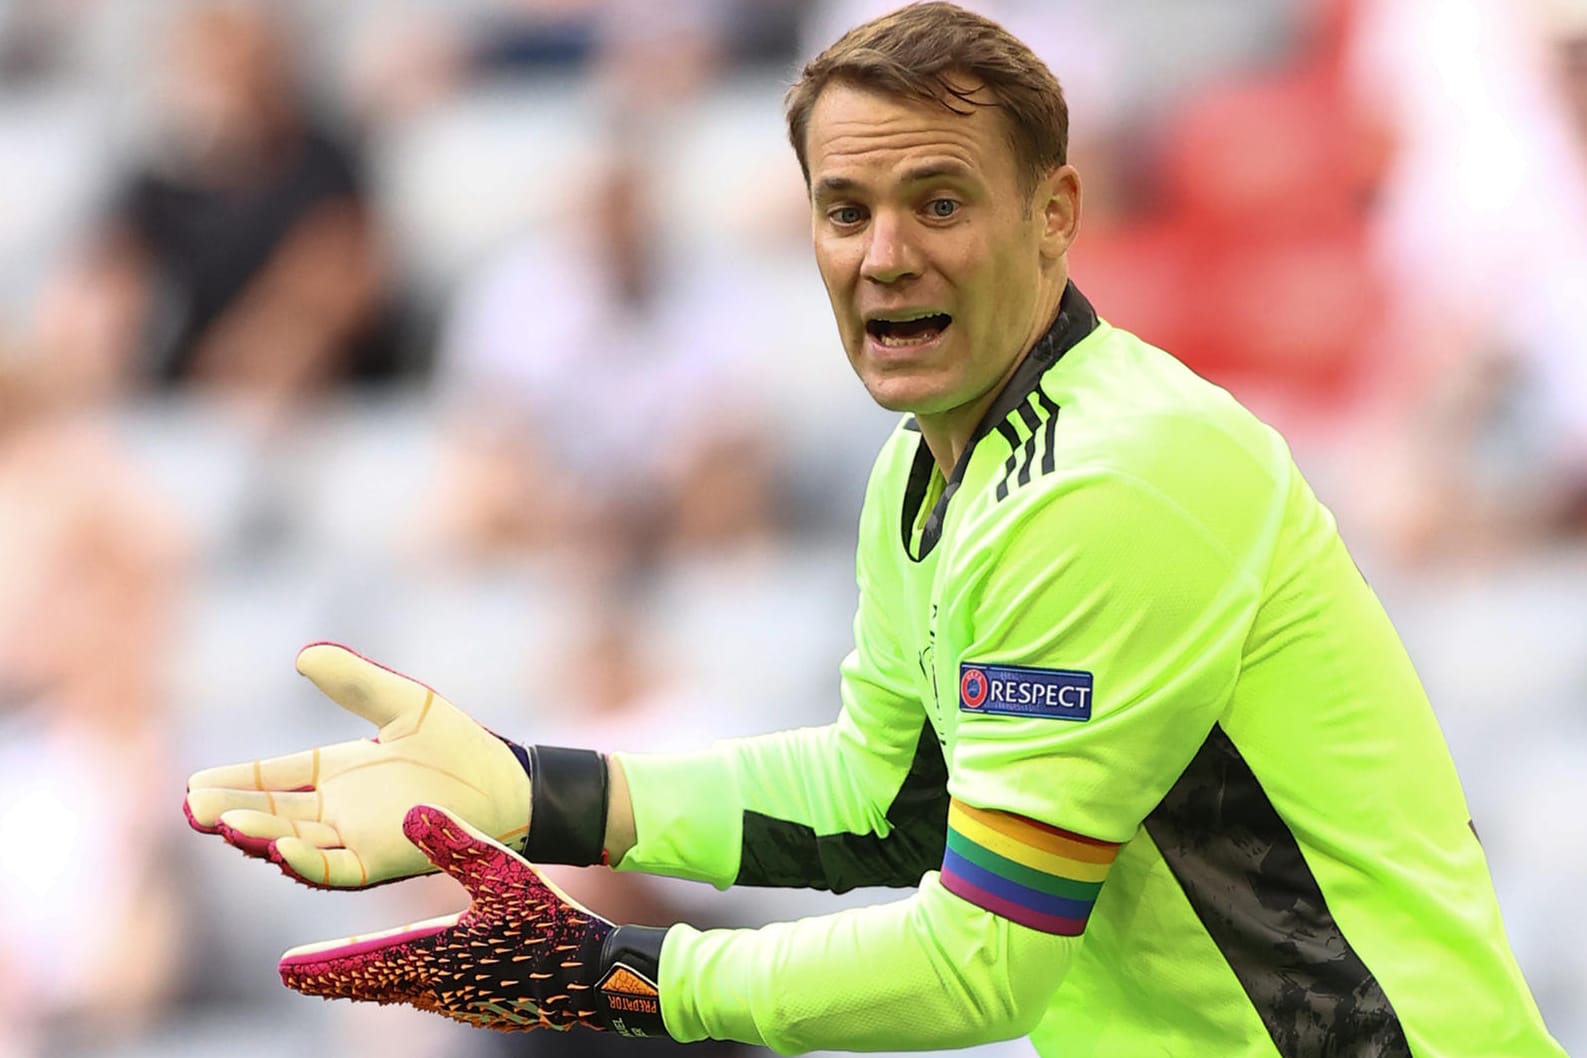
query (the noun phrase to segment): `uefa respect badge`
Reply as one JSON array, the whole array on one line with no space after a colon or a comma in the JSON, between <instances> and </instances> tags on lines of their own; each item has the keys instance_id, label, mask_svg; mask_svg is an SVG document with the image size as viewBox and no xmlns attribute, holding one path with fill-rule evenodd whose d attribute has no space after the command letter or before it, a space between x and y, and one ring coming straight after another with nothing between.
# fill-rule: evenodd
<instances>
[{"instance_id":1,"label":"uefa respect badge","mask_svg":"<svg viewBox=\"0 0 1587 1058\"><path fill-rule=\"evenodd\" d=\"M1092 673L1083 671L983 664L966 662L960 666L960 706L961 712L1084 721L1091 717L1094 682Z\"/></svg>"}]
</instances>

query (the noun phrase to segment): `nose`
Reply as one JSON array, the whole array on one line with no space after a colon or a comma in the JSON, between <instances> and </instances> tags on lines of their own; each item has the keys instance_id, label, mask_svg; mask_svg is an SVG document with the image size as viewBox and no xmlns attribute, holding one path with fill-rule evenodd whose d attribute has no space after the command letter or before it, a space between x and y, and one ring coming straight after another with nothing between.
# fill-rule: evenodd
<instances>
[{"instance_id":1,"label":"nose","mask_svg":"<svg viewBox=\"0 0 1587 1058\"><path fill-rule=\"evenodd\" d=\"M881 284L891 284L920 274L919 258L910 236L907 222L895 216L876 213L867 228L868 241L861 271L865 279Z\"/></svg>"}]
</instances>

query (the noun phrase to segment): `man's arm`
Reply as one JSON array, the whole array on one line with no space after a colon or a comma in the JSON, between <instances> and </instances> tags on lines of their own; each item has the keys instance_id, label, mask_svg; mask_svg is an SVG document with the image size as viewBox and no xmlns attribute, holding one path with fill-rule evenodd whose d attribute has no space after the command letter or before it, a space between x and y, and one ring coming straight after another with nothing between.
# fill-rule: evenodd
<instances>
[{"instance_id":1,"label":"man's arm","mask_svg":"<svg viewBox=\"0 0 1587 1058\"><path fill-rule=\"evenodd\" d=\"M947 770L940 742L920 703L918 662L900 651L889 605L861 562L857 571L860 601L854 624L854 647L840 668L841 713L833 724L720 742L705 751L674 755L620 754L613 757L612 776L620 773L630 798L613 797L607 832L609 861L619 869L693 878L724 888L733 885L819 888L839 892L862 886L911 887L941 863L948 807Z\"/></svg>"},{"instance_id":2,"label":"man's arm","mask_svg":"<svg viewBox=\"0 0 1587 1058\"><path fill-rule=\"evenodd\" d=\"M884 812L885 832L848 830L830 805L795 804L792 797L766 796L768 813L743 807L735 774L748 770L762 788L771 789L772 772L766 758L783 758L778 771L798 770L803 762L833 757L830 747L841 743L836 726L774 735L702 753L671 757L626 754L607 757L611 800L605 829L607 860L618 868L695 877L725 885L813 888L842 892L861 886L912 886L941 860L947 803L946 768L932 728L923 721L910 766ZM655 843L633 861L627 858L638 842L638 827L624 760L639 773L644 789L672 791L644 799L654 815L646 832L669 836L664 851ZM711 874L700 849L713 836L728 836L713 844L720 867ZM736 824L737 869L731 868ZM823 827L794 819L827 821Z\"/></svg>"},{"instance_id":3,"label":"man's arm","mask_svg":"<svg viewBox=\"0 0 1587 1058\"><path fill-rule=\"evenodd\" d=\"M368 211L353 188L339 188L292 223L261 268L201 336L194 355L193 372L209 381L281 397L298 396L347 370L351 339L368 324L377 308L384 272Z\"/></svg>"},{"instance_id":4,"label":"man's arm","mask_svg":"<svg viewBox=\"0 0 1587 1058\"><path fill-rule=\"evenodd\" d=\"M611 794L605 830L604 846L609 860L612 864L620 863L636 843L637 837L630 790L626 775L619 759L608 755L607 762L607 780Z\"/></svg>"},{"instance_id":5,"label":"man's arm","mask_svg":"<svg viewBox=\"0 0 1587 1058\"><path fill-rule=\"evenodd\" d=\"M1113 859L1132 837L1224 707L1239 669L1244 633L1260 597L1261 504L1243 505L1231 524L1211 533L1204 518L1137 479L1106 471L1076 473L1020 508L997 508L1004 526L986 525L978 555L967 548L947 574L960 607L944 619L955 667L1083 674L1095 680L1084 710L994 710L972 681L957 704L948 832L941 873L928 874L915 895L898 903L754 930L698 932L675 925L660 946L661 1003L668 1033L687 1041L713 1035L762 1044L779 1050L960 1047L1030 1032L1067 972Z\"/></svg>"},{"instance_id":6,"label":"man's arm","mask_svg":"<svg viewBox=\"0 0 1587 1058\"><path fill-rule=\"evenodd\" d=\"M1029 1034L1040 1019L1078 950L1079 937L1043 933L972 905L944 888L937 874L931 872L908 899L749 930L697 931L683 924L669 929L661 949L660 992L666 1031L676 1040L731 1039L766 1046L784 1055L817 1049L872 1050L935 1050L970 1046Z\"/></svg>"}]
</instances>

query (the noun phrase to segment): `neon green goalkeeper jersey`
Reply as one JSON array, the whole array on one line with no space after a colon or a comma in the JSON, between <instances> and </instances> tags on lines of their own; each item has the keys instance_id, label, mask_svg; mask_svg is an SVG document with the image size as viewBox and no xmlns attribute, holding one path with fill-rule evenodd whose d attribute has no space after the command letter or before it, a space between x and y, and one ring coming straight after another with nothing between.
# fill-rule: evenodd
<instances>
[{"instance_id":1,"label":"neon green goalkeeper jersey","mask_svg":"<svg viewBox=\"0 0 1587 1058\"><path fill-rule=\"evenodd\" d=\"M737 884L846 888L880 884L914 888L905 900L757 930L670 930L661 953L663 1017L676 1038L727 1037L794 1050L946 1048L1028 1033L1044 1057L1553 1058L1564 1053L1547 1033L1508 946L1482 849L1428 700L1393 627L1276 433L1168 355L1101 321L1072 285L1053 326L1028 354L949 477L941 473L912 421L902 423L879 454L860 521L855 649L842 668L842 711L833 725L727 742L690 756L624 755L639 839L620 867Z\"/></svg>"}]
</instances>

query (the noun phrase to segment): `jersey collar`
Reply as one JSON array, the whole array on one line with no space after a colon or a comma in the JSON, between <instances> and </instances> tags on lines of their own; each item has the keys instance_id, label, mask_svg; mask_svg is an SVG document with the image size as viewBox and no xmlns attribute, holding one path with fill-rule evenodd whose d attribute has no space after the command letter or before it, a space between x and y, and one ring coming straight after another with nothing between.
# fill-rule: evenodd
<instances>
[{"instance_id":1,"label":"jersey collar","mask_svg":"<svg viewBox=\"0 0 1587 1058\"><path fill-rule=\"evenodd\" d=\"M927 517L916 554L912 533L921 504L928 493L935 461L922 436L918 444L903 503L901 531L905 551L913 561L920 562L932 552L940 537L948 505L960 485L977 444L1031 396L1045 372L1098 326L1098 318L1091 304L1070 280L1062 296L1058 312L1051 326L1033 345L975 429L937 501ZM911 417L904 428L919 432L917 421Z\"/></svg>"}]
</instances>

